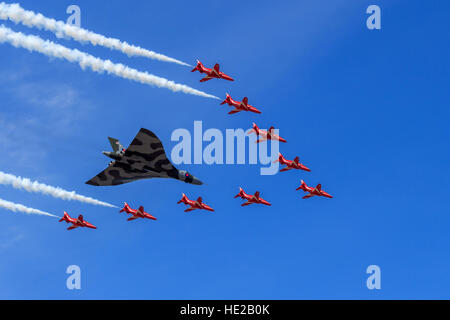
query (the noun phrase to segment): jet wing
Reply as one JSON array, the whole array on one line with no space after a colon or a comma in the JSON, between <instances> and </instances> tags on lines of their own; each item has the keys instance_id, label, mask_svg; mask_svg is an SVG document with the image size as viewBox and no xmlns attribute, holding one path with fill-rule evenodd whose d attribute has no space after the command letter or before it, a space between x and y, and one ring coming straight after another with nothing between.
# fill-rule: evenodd
<instances>
[{"instance_id":1,"label":"jet wing","mask_svg":"<svg viewBox=\"0 0 450 320\"><path fill-rule=\"evenodd\" d=\"M243 110L237 109L235 109L231 111L228 113L230 115L238 113L242 111Z\"/></svg>"},{"instance_id":2,"label":"jet wing","mask_svg":"<svg viewBox=\"0 0 450 320\"><path fill-rule=\"evenodd\" d=\"M200 80L200 82L205 82L213 79L214 78L210 76L206 76L206 77Z\"/></svg>"},{"instance_id":3,"label":"jet wing","mask_svg":"<svg viewBox=\"0 0 450 320\"><path fill-rule=\"evenodd\" d=\"M164 172L177 171L176 177L178 176L178 172L168 159L161 141L159 139L154 133L146 129L141 129L131 144L125 152L122 162L127 162L131 167L143 170L149 169L150 170L163 173Z\"/></svg>"},{"instance_id":4,"label":"jet wing","mask_svg":"<svg viewBox=\"0 0 450 320\"><path fill-rule=\"evenodd\" d=\"M121 164L116 162L87 182L85 183L94 186L114 186L132 182L138 180L150 178L159 177L159 175L155 172L144 172L136 170L131 169L131 167L126 168L125 166Z\"/></svg>"},{"instance_id":5,"label":"jet wing","mask_svg":"<svg viewBox=\"0 0 450 320\"><path fill-rule=\"evenodd\" d=\"M131 182L142 179L157 178L178 178L178 170L171 164L166 155L162 144L155 134L146 129L141 129L121 159L112 163L109 167L86 183L95 186L113 186Z\"/></svg>"}]
</instances>

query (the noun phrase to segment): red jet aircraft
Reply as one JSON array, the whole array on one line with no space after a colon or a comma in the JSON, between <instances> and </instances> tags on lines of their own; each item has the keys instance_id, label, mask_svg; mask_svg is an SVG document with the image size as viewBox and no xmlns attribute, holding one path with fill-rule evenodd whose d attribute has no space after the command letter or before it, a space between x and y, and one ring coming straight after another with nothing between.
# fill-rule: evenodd
<instances>
[{"instance_id":1,"label":"red jet aircraft","mask_svg":"<svg viewBox=\"0 0 450 320\"><path fill-rule=\"evenodd\" d=\"M205 82L210 80L214 78L227 80L230 81L234 81L234 79L220 71L220 65L216 64L213 69L207 68L198 60L197 61L197 65L191 72L199 71L200 73L208 75L206 77L199 81L201 82Z\"/></svg>"},{"instance_id":2,"label":"red jet aircraft","mask_svg":"<svg viewBox=\"0 0 450 320\"><path fill-rule=\"evenodd\" d=\"M178 204L183 203L186 205L190 206L192 207L187 209L183 212L191 212L191 211L199 209L200 210L205 210L213 212L215 211L209 206L204 203L203 202L201 197L198 198L197 201L189 200L185 194L183 194L182 198L178 203Z\"/></svg>"},{"instance_id":3,"label":"red jet aircraft","mask_svg":"<svg viewBox=\"0 0 450 320\"><path fill-rule=\"evenodd\" d=\"M83 216L81 214L78 218L78 219L71 218L67 212L64 212L64 216L63 217L59 222L63 222L64 221L68 223L72 223L72 227L71 225L67 230L72 230L79 227L85 227L93 229L97 229L95 226L84 220Z\"/></svg>"},{"instance_id":4,"label":"red jet aircraft","mask_svg":"<svg viewBox=\"0 0 450 320\"><path fill-rule=\"evenodd\" d=\"M302 179L301 182L301 186L295 190L302 190L306 192L309 192L309 194L303 197L303 199L307 199L312 197L315 196L321 196L329 198L333 198L331 195L322 190L322 188L321 184L318 184L316 188L308 187L304 181Z\"/></svg>"},{"instance_id":5,"label":"red jet aircraft","mask_svg":"<svg viewBox=\"0 0 450 320\"><path fill-rule=\"evenodd\" d=\"M138 210L134 209L131 209L129 205L125 202L124 207L120 212L125 212L132 215L127 221L132 221L139 218L155 220L157 220L157 219L148 213L147 214L144 210L144 208L142 205Z\"/></svg>"},{"instance_id":6,"label":"red jet aircraft","mask_svg":"<svg viewBox=\"0 0 450 320\"><path fill-rule=\"evenodd\" d=\"M257 191L254 195L250 195L245 193L245 192L241 187L240 190L239 194L234 197L235 198L241 197L243 200L247 200L247 202L242 204L241 206L247 206L253 204L263 204L269 206L271 206L271 204L267 201L261 198L260 196L260 192Z\"/></svg>"},{"instance_id":7,"label":"red jet aircraft","mask_svg":"<svg viewBox=\"0 0 450 320\"><path fill-rule=\"evenodd\" d=\"M259 143L270 140L280 141L281 142L286 143L287 141L274 133L275 128L273 127L272 127L267 131L259 129L257 125L253 122L253 128L249 131L249 135L250 134L254 132L257 136L261 136L261 139L257 140L256 143Z\"/></svg>"},{"instance_id":8,"label":"red jet aircraft","mask_svg":"<svg viewBox=\"0 0 450 320\"><path fill-rule=\"evenodd\" d=\"M280 152L278 160L274 161L274 163L280 162L279 163L282 165L286 165L286 167L281 170L279 171L281 172L285 172L294 169L298 169L306 171L311 172L311 170L299 162L299 157L296 157L293 161L285 159L281 153Z\"/></svg>"},{"instance_id":9,"label":"red jet aircraft","mask_svg":"<svg viewBox=\"0 0 450 320\"><path fill-rule=\"evenodd\" d=\"M261 114L261 111L252 106L248 104L248 98L246 97L243 98L242 102L234 101L228 93L225 95L227 95L226 99L220 104L222 105L227 104L231 106L236 108L227 114L234 114L243 111L248 111L256 113Z\"/></svg>"}]
</instances>

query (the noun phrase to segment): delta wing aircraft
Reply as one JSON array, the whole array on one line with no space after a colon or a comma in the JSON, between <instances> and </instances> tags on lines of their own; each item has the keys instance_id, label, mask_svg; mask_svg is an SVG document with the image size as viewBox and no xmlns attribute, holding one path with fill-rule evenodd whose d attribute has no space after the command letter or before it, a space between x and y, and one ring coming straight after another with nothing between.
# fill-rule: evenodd
<instances>
[{"instance_id":1,"label":"delta wing aircraft","mask_svg":"<svg viewBox=\"0 0 450 320\"><path fill-rule=\"evenodd\" d=\"M114 186L132 182L138 180L156 178L170 178L182 181L186 183L197 185L203 185L201 181L186 171L177 169L168 159L161 141L154 133L146 129L141 129L131 144L127 149L123 148L117 139L109 138L111 144L113 148L113 152L103 152L103 154L113 160L106 169L90 180L86 184L97 186Z\"/></svg>"}]
</instances>

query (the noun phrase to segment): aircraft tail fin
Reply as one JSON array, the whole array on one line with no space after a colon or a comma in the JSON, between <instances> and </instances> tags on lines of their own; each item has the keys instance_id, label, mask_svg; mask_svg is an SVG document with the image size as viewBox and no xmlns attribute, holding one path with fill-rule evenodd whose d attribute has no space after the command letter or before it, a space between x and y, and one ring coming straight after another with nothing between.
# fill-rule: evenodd
<instances>
[{"instance_id":1,"label":"aircraft tail fin","mask_svg":"<svg viewBox=\"0 0 450 320\"><path fill-rule=\"evenodd\" d=\"M186 203L187 201L187 197L183 192L182 197L183 198L179 201L178 202L177 204Z\"/></svg>"},{"instance_id":2,"label":"aircraft tail fin","mask_svg":"<svg viewBox=\"0 0 450 320\"><path fill-rule=\"evenodd\" d=\"M64 216L59 220L59 222L63 222L64 221L69 222L69 219L70 217L67 212L64 212Z\"/></svg>"},{"instance_id":3,"label":"aircraft tail fin","mask_svg":"<svg viewBox=\"0 0 450 320\"><path fill-rule=\"evenodd\" d=\"M124 205L123 209L120 211L120 213L125 212L130 208L128 204L128 203L125 202Z\"/></svg>"},{"instance_id":4,"label":"aircraft tail fin","mask_svg":"<svg viewBox=\"0 0 450 320\"><path fill-rule=\"evenodd\" d=\"M199 197L197 200L197 202L201 204L203 202L202 197Z\"/></svg>"},{"instance_id":5,"label":"aircraft tail fin","mask_svg":"<svg viewBox=\"0 0 450 320\"><path fill-rule=\"evenodd\" d=\"M242 197L244 192L245 191L241 188L243 187L240 187L240 191L239 192L234 198Z\"/></svg>"},{"instance_id":6,"label":"aircraft tail fin","mask_svg":"<svg viewBox=\"0 0 450 320\"><path fill-rule=\"evenodd\" d=\"M253 126L251 130L250 129L250 133L254 133L252 132L257 133L255 134L259 136L260 132L260 130L258 126L257 127L256 123L253 123Z\"/></svg>"},{"instance_id":7,"label":"aircraft tail fin","mask_svg":"<svg viewBox=\"0 0 450 320\"><path fill-rule=\"evenodd\" d=\"M277 162L281 163L284 163L286 160L280 152L279 155L278 159L273 162L274 163L279 163Z\"/></svg>"},{"instance_id":8,"label":"aircraft tail fin","mask_svg":"<svg viewBox=\"0 0 450 320\"><path fill-rule=\"evenodd\" d=\"M145 212L143 211L145 211L143 206L140 206L139 209L140 212L143 213Z\"/></svg>"},{"instance_id":9,"label":"aircraft tail fin","mask_svg":"<svg viewBox=\"0 0 450 320\"><path fill-rule=\"evenodd\" d=\"M231 97L227 92L226 97L226 99L220 104L223 105L229 103L230 103L230 99Z\"/></svg>"},{"instance_id":10,"label":"aircraft tail fin","mask_svg":"<svg viewBox=\"0 0 450 320\"><path fill-rule=\"evenodd\" d=\"M220 72L220 65L218 64L217 63L214 67L214 69L216 72Z\"/></svg>"},{"instance_id":11,"label":"aircraft tail fin","mask_svg":"<svg viewBox=\"0 0 450 320\"><path fill-rule=\"evenodd\" d=\"M198 60L197 59L197 64L195 68L192 70L191 71L191 72L200 71L203 66L203 64Z\"/></svg>"},{"instance_id":12,"label":"aircraft tail fin","mask_svg":"<svg viewBox=\"0 0 450 320\"><path fill-rule=\"evenodd\" d=\"M303 181L305 180L301 180L301 186L295 190L298 190L296 191L301 190L306 190L307 186L305 182Z\"/></svg>"},{"instance_id":13,"label":"aircraft tail fin","mask_svg":"<svg viewBox=\"0 0 450 320\"><path fill-rule=\"evenodd\" d=\"M119 141L120 140L118 140L114 138L108 137L108 139L114 152L114 153L118 153L122 152L123 148L123 147Z\"/></svg>"},{"instance_id":14,"label":"aircraft tail fin","mask_svg":"<svg viewBox=\"0 0 450 320\"><path fill-rule=\"evenodd\" d=\"M322 185L320 184L318 184L316 188L319 192L320 191L322 190Z\"/></svg>"}]
</instances>

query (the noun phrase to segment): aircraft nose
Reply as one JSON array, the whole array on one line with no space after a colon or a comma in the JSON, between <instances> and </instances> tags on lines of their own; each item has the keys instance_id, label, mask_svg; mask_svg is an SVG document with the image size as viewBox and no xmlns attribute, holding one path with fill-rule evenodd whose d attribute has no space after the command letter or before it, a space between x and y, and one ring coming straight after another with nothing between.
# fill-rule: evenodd
<instances>
[{"instance_id":1,"label":"aircraft nose","mask_svg":"<svg viewBox=\"0 0 450 320\"><path fill-rule=\"evenodd\" d=\"M203 185L203 182L198 179L195 177L194 176L192 183L192 184L197 185Z\"/></svg>"}]
</instances>

